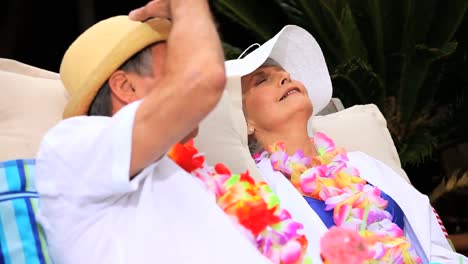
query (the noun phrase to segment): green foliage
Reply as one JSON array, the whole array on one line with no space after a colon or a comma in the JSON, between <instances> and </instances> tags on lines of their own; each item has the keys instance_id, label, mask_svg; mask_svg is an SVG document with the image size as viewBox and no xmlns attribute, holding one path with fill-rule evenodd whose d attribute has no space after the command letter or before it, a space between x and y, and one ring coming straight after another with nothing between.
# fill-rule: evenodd
<instances>
[{"instance_id":1,"label":"green foliage","mask_svg":"<svg viewBox=\"0 0 468 264\"><path fill-rule=\"evenodd\" d=\"M468 230L465 223L468 218L468 210L462 210L466 207L466 203L468 200L468 170L456 170L443 179L434 189L429 195L430 201L431 203L437 210L441 216L444 223L449 233L459 233L468 232Z\"/></svg>"},{"instance_id":2,"label":"green foliage","mask_svg":"<svg viewBox=\"0 0 468 264\"><path fill-rule=\"evenodd\" d=\"M253 42L264 42L276 33L286 24L295 24L308 30L317 40L325 55L334 87L334 95L340 98L346 106L372 103L376 104L386 117L389 129L396 144L403 164L417 164L431 158L434 152L450 145L466 140L466 122L461 122L466 112L466 95L467 85L465 74L460 71L467 69L466 56L467 44L460 45L455 38L456 34L466 36L468 28L466 21L461 27L468 5L468 0L273 0L214 0L217 10L257 37ZM454 78L448 78L455 72L460 74ZM232 51L233 47L227 46L226 50Z\"/></svg>"},{"instance_id":3,"label":"green foliage","mask_svg":"<svg viewBox=\"0 0 468 264\"><path fill-rule=\"evenodd\" d=\"M228 43L224 42L222 44L224 52L225 57L228 59L235 59L239 57L242 52L243 51L239 48L233 46Z\"/></svg>"}]
</instances>

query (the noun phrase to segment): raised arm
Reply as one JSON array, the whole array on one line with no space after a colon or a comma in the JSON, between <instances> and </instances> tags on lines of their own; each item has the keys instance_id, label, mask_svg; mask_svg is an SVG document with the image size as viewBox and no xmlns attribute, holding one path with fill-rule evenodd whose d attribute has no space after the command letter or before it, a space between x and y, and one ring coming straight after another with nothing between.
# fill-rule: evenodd
<instances>
[{"instance_id":1,"label":"raised arm","mask_svg":"<svg viewBox=\"0 0 468 264\"><path fill-rule=\"evenodd\" d=\"M144 99L138 109L134 121L130 170L131 177L151 163L158 159L175 143L195 129L200 121L214 108L221 97L225 84L224 57L219 37L210 12L208 2L204 0L185 1L181 0L161 1L152 1L144 7L136 10L129 14L132 19L139 20L144 20L150 17L169 16L173 22L171 31L167 41L167 54L163 76L152 91Z\"/></svg>"}]
</instances>

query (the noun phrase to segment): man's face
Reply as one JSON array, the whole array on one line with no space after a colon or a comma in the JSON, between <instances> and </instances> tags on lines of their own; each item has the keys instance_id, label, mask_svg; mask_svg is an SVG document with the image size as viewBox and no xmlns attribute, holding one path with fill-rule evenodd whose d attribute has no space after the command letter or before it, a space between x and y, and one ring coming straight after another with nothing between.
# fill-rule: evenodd
<instances>
[{"instance_id":1,"label":"man's face","mask_svg":"<svg viewBox=\"0 0 468 264\"><path fill-rule=\"evenodd\" d=\"M163 68L165 63L166 57L166 53L167 45L164 41L152 47L151 51L152 55L152 74L148 76L139 76L135 74L131 74L132 82L135 89L135 98L131 101L135 101L141 99L147 95L153 89L158 86L155 84L162 78L163 74Z\"/></svg>"}]
</instances>

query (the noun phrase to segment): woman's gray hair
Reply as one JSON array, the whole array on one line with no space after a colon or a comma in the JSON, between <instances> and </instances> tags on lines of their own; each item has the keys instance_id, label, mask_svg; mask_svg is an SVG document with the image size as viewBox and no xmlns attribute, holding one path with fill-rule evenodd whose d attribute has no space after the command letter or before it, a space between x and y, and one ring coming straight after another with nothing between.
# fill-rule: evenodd
<instances>
[{"instance_id":1,"label":"woman's gray hair","mask_svg":"<svg viewBox=\"0 0 468 264\"><path fill-rule=\"evenodd\" d=\"M275 67L283 68L278 62L271 58L267 58L265 61L260 67L271 66L277 66Z\"/></svg>"},{"instance_id":2,"label":"woman's gray hair","mask_svg":"<svg viewBox=\"0 0 468 264\"><path fill-rule=\"evenodd\" d=\"M152 47L157 44L153 44L143 49L134 55L125 62L118 69L126 72L135 73L141 76L151 76L153 71L152 58ZM90 106L88 111L88 115L101 116L112 116L112 109L110 93L111 93L110 88L108 81L106 81L101 87L92 102Z\"/></svg>"},{"instance_id":3,"label":"woman's gray hair","mask_svg":"<svg viewBox=\"0 0 468 264\"><path fill-rule=\"evenodd\" d=\"M249 150L252 155L263 151L264 150L260 143L257 141L253 135L249 135L251 136L248 136L248 144Z\"/></svg>"},{"instance_id":4,"label":"woman's gray hair","mask_svg":"<svg viewBox=\"0 0 468 264\"><path fill-rule=\"evenodd\" d=\"M258 153L264 150L262 146L254 136L255 135L249 135L248 138L248 145L250 153L253 154ZM281 68L282 68L282 66L272 58L267 58L263 64L259 67L271 66L275 66ZM243 111L244 113L244 117L247 118L246 115L245 111Z\"/></svg>"}]
</instances>

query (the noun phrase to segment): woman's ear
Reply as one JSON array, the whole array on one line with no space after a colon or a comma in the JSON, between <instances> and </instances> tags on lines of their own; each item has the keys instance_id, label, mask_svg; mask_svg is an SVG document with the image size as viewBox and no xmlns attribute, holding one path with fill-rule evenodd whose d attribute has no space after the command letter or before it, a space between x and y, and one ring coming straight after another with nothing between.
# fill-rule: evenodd
<instances>
[{"instance_id":1,"label":"woman's ear","mask_svg":"<svg viewBox=\"0 0 468 264\"><path fill-rule=\"evenodd\" d=\"M117 99L125 105L130 103L134 101L135 95L135 90L127 73L121 70L116 70L110 77L108 81L109 86L112 93Z\"/></svg>"},{"instance_id":2,"label":"woman's ear","mask_svg":"<svg viewBox=\"0 0 468 264\"><path fill-rule=\"evenodd\" d=\"M249 123L247 123L247 127L248 135L250 136L254 134L255 132L255 128Z\"/></svg>"}]
</instances>

